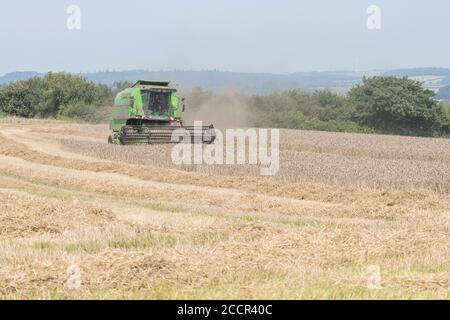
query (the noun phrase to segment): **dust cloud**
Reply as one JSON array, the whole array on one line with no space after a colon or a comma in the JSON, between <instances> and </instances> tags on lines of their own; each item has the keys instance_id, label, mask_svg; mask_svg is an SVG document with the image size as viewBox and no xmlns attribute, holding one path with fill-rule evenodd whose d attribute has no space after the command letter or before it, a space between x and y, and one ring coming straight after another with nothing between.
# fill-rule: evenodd
<instances>
[{"instance_id":1,"label":"dust cloud","mask_svg":"<svg viewBox=\"0 0 450 320\"><path fill-rule=\"evenodd\" d=\"M205 125L213 124L217 129L236 128L245 128L251 126L251 116L252 114L246 100L245 96L230 90L221 93L213 94L204 101L198 105L191 105L191 104L188 98L186 102L186 110L183 115L184 123L187 125L192 125L194 121L202 121L204 126Z\"/></svg>"}]
</instances>

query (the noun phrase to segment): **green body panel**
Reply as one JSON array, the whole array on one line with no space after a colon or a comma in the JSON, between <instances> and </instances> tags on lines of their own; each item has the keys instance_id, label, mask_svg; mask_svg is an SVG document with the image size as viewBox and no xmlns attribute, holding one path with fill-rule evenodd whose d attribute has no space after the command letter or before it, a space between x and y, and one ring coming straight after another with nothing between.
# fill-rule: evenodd
<instances>
[{"instance_id":1,"label":"green body panel","mask_svg":"<svg viewBox=\"0 0 450 320\"><path fill-rule=\"evenodd\" d=\"M171 98L172 116L175 118L181 118L181 111L179 107L179 100L178 96L176 92L172 92L171 94Z\"/></svg>"},{"instance_id":2,"label":"green body panel","mask_svg":"<svg viewBox=\"0 0 450 320\"><path fill-rule=\"evenodd\" d=\"M142 97L140 88L136 87L135 86L132 90L132 100L133 104L130 108L130 117L137 116L145 116L144 111Z\"/></svg>"},{"instance_id":3,"label":"green body panel","mask_svg":"<svg viewBox=\"0 0 450 320\"><path fill-rule=\"evenodd\" d=\"M113 108L112 109L112 119L110 123L110 129L116 132L120 130L122 126L126 124L126 120L130 118L130 115L133 111L131 106L132 88L128 88L118 93L115 99Z\"/></svg>"}]
</instances>

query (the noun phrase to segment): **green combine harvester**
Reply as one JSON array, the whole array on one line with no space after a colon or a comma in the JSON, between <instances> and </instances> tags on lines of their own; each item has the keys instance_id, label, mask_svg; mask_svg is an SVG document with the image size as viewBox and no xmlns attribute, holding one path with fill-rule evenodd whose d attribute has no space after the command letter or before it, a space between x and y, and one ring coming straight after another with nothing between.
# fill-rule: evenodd
<instances>
[{"instance_id":1,"label":"green combine harvester","mask_svg":"<svg viewBox=\"0 0 450 320\"><path fill-rule=\"evenodd\" d=\"M116 96L112 113L112 119L110 123L110 129L114 132L109 137L108 142L112 144L128 145L133 144L150 144L186 142L191 143L211 143L215 141L214 125L197 127L191 126L184 126L181 118L181 114L184 110L184 99L181 99L181 104L175 88L169 86L170 82L160 81L151 81L139 80L133 86L122 91ZM185 135L180 135L180 130ZM176 129L176 134L172 135Z\"/></svg>"}]
</instances>

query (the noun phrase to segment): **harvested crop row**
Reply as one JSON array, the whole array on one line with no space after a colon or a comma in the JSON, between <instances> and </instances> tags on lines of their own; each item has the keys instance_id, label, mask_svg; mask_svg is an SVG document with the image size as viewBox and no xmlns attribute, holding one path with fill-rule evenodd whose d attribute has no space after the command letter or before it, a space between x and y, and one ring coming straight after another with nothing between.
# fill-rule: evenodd
<instances>
[{"instance_id":1,"label":"harvested crop row","mask_svg":"<svg viewBox=\"0 0 450 320\"><path fill-rule=\"evenodd\" d=\"M374 188L382 188L394 190L408 190L421 189L437 191L443 193L450 193L450 157L440 150L445 150L445 139L441 146L435 143L436 149L435 153L426 155L424 151L418 154L410 153L406 150L400 150L401 154L382 149L378 151L354 151L340 148L335 146L324 147L309 144L308 140L301 145L281 145L280 154L280 170L271 180L286 182L299 182L322 183L353 187ZM120 147L89 141L71 140L63 139L62 144L64 150L79 153L83 155L109 160L148 166L155 166L165 168L175 168L198 174L249 177L258 177L260 173L260 165L185 165L178 167L172 164L171 155L171 147L166 145L153 145L142 148L134 146L124 146Z\"/></svg>"},{"instance_id":2,"label":"harvested crop row","mask_svg":"<svg viewBox=\"0 0 450 320\"><path fill-rule=\"evenodd\" d=\"M118 173L144 180L163 182L172 184L189 185L207 187L215 187L244 190L249 192L267 195L287 197L304 200L349 203L375 201L391 206L400 203L406 205L411 202L418 206L417 199L422 203L424 208L444 205L444 208L450 208L450 195L438 195L425 191L418 192L414 191L403 192L395 191L376 191L365 189L351 188L344 190L322 184L312 184L307 182L297 183L279 181L270 178L214 175L204 173L188 172L152 165L132 165L128 163L83 161L76 159L69 159L31 150L20 144L0 138L0 153L9 156L18 157L25 160L43 164L50 164L58 167L109 173ZM99 157L107 153L100 150ZM127 150L123 150L128 154Z\"/></svg>"}]
</instances>

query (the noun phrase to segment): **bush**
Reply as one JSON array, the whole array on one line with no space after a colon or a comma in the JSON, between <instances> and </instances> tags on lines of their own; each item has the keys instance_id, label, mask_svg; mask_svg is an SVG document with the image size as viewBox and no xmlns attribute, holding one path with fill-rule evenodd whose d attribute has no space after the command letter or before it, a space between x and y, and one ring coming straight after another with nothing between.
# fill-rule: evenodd
<instances>
[{"instance_id":1,"label":"bush","mask_svg":"<svg viewBox=\"0 0 450 320\"><path fill-rule=\"evenodd\" d=\"M309 93L297 90L289 90L289 91L273 93L265 96L255 96L250 99L249 103L256 119L253 125L256 126L286 128L328 131L362 132L367 133L373 133L375 130L367 126L361 125L351 120L353 109L346 97L337 95L328 90L317 91L313 93Z\"/></svg>"},{"instance_id":2,"label":"bush","mask_svg":"<svg viewBox=\"0 0 450 320\"><path fill-rule=\"evenodd\" d=\"M66 106L59 112L58 118L64 120L73 120L81 122L96 123L106 122L110 118L111 108L110 106L106 106L90 105L80 102L76 103L73 103Z\"/></svg>"},{"instance_id":3,"label":"bush","mask_svg":"<svg viewBox=\"0 0 450 320\"><path fill-rule=\"evenodd\" d=\"M267 114L264 120L258 126L268 127L287 128L292 129L315 130L321 131L344 132L367 133L375 133L375 129L359 125L354 122L334 119L326 121L321 120L315 117L308 117L297 111L287 113L273 113Z\"/></svg>"}]
</instances>

